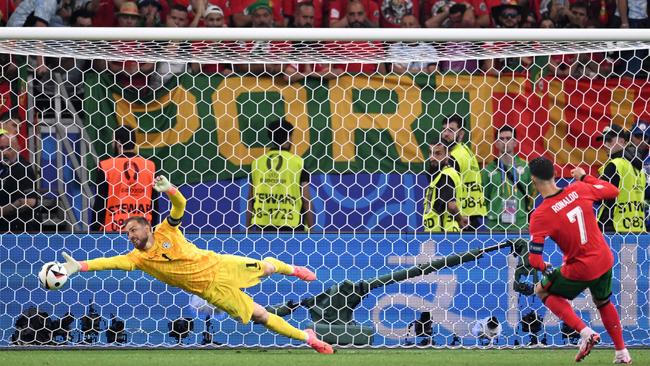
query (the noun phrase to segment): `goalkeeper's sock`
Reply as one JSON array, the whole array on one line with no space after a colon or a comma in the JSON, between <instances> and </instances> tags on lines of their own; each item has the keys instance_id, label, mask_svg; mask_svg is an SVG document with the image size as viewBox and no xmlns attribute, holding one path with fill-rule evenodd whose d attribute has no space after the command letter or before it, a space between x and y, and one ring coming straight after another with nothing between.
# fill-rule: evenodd
<instances>
[{"instance_id":1,"label":"goalkeeper's sock","mask_svg":"<svg viewBox=\"0 0 650 366\"><path fill-rule=\"evenodd\" d=\"M580 332L586 327L585 323L580 319L572 308L568 300L556 295L548 295L543 301L546 306L557 316L566 324L573 329Z\"/></svg>"},{"instance_id":2,"label":"goalkeeper's sock","mask_svg":"<svg viewBox=\"0 0 650 366\"><path fill-rule=\"evenodd\" d=\"M263 259L263 261L267 262L274 266L275 270L275 272L280 274L287 275L292 275L294 272L294 267L277 259L270 257L268 257Z\"/></svg>"},{"instance_id":3,"label":"goalkeeper's sock","mask_svg":"<svg viewBox=\"0 0 650 366\"><path fill-rule=\"evenodd\" d=\"M306 332L296 328L291 325L282 318L274 314L269 314L269 317L265 325L268 329L272 330L277 333L293 339L305 342L308 340L308 336Z\"/></svg>"},{"instance_id":4,"label":"goalkeeper's sock","mask_svg":"<svg viewBox=\"0 0 650 366\"><path fill-rule=\"evenodd\" d=\"M621 327L619 315L615 307L612 303L608 301L605 305L599 307L598 309L605 328L612 339L616 350L621 350L625 349L625 345L622 334L622 327Z\"/></svg>"}]
</instances>

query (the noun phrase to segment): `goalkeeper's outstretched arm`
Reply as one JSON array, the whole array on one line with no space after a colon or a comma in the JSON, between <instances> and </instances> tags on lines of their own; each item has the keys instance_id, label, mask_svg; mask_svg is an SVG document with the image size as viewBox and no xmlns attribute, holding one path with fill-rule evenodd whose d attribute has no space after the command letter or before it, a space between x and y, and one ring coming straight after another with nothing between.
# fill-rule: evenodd
<instances>
[{"instance_id":1,"label":"goalkeeper's outstretched arm","mask_svg":"<svg viewBox=\"0 0 650 366\"><path fill-rule=\"evenodd\" d=\"M169 217L167 219L172 226L176 226L180 225L185 210L186 204L186 200L184 196L178 191L178 189L169 182L166 177L162 176L155 177L154 185L154 189L159 192L165 192L168 196L171 202L172 206Z\"/></svg>"},{"instance_id":2,"label":"goalkeeper's outstretched arm","mask_svg":"<svg viewBox=\"0 0 650 366\"><path fill-rule=\"evenodd\" d=\"M79 271L83 272L88 271L110 270L115 269L129 271L136 269L135 264L129 259L127 255L120 255L112 257L103 257L85 261L78 261L73 258L67 253L63 251L62 255L66 261L63 265L66 269L69 276L70 276Z\"/></svg>"}]
</instances>

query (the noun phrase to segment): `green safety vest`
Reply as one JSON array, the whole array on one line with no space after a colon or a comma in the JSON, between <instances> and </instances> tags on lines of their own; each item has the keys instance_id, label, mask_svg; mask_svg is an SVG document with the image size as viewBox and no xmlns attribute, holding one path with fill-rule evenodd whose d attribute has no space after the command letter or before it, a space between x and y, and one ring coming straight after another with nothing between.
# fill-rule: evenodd
<instances>
[{"instance_id":1,"label":"green safety vest","mask_svg":"<svg viewBox=\"0 0 650 366\"><path fill-rule=\"evenodd\" d=\"M446 167L433 179L429 186L425 191L423 219L423 226L425 231L430 232L459 232L460 230L458 222L454 218L446 209L442 214L438 214L433 207L434 203L437 198L437 185L443 175L450 177L455 186L456 197L460 193L461 181L460 176L456 170L450 167Z\"/></svg>"},{"instance_id":2,"label":"green safety vest","mask_svg":"<svg viewBox=\"0 0 650 366\"><path fill-rule=\"evenodd\" d=\"M616 171L620 178L619 187L619 194L612 209L613 213L612 221L616 232L645 232L645 207L644 192L646 185L646 176L644 171L635 169L629 161L623 158L614 158L599 168L599 174L602 176L605 166L611 162L616 166ZM603 207L599 211L599 218L602 213Z\"/></svg>"},{"instance_id":3,"label":"green safety vest","mask_svg":"<svg viewBox=\"0 0 650 366\"><path fill-rule=\"evenodd\" d=\"M297 227L301 224L302 194L300 180L303 169L303 161L301 157L287 151L273 150L255 160L251 166L251 181L254 192L253 210L251 224L256 226Z\"/></svg>"},{"instance_id":4,"label":"green safety vest","mask_svg":"<svg viewBox=\"0 0 650 366\"><path fill-rule=\"evenodd\" d=\"M460 207L460 211L463 216L486 216L487 212L483 193L481 173L479 167L478 162L475 156L467 146L461 143L457 143L453 148L450 153L457 163L459 168L460 177L462 182L459 197Z\"/></svg>"}]
</instances>

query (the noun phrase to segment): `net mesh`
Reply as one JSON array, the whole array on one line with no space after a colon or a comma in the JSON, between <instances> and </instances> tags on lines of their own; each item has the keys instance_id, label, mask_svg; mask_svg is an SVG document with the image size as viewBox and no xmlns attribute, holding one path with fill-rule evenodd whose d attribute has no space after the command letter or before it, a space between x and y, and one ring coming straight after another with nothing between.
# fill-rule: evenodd
<instances>
[{"instance_id":1,"label":"net mesh","mask_svg":"<svg viewBox=\"0 0 650 366\"><path fill-rule=\"evenodd\" d=\"M630 129L640 120L650 119L647 42L266 42L0 41L3 127L11 137L5 154L2 168L22 178L2 202L5 217L0 252L0 345L162 345L285 346L293 343L254 324L240 324L187 293L140 272L107 271L78 274L59 292L40 289L36 275L45 261L60 260L63 249L79 260L124 254L133 248L124 235L112 231L133 211L149 213L155 223L165 218L171 208L168 199L110 201L103 196L120 182L131 193L146 191L152 170L123 164L117 178L101 170L101 162L115 155L116 130L125 135L140 156L150 160L189 199L181 228L199 248L260 259L269 256L314 269L320 279L310 284L275 275L245 292L299 328L312 327L328 341L339 346L408 347L569 345L578 339L532 295L532 285L540 276L525 265L528 213L539 200L531 189L525 161L543 155L555 161L561 186L570 183L570 170L577 165L596 175L609 156L597 137L611 124ZM426 233L427 188L430 183L430 144L446 134L443 121L454 115L461 116L465 133L455 135L476 153L487 214L479 231ZM648 282L648 233L621 232L606 235L616 256L613 290L628 345L649 345ZM293 126L289 151L302 157L306 191L265 192L274 209L248 205L251 194L251 165L273 145L267 128L281 117ZM281 232L249 230L252 221L264 226L264 211L280 226L292 226L291 209L279 197L300 201L312 212L313 224L309 232L299 228ZM611 345L590 296L581 295L572 304ZM498 169L497 159L506 147L516 154L512 179ZM550 242L545 249L551 262L559 266L562 255ZM497 131L507 124L517 133L514 139L501 139ZM498 336L487 328L491 316L499 322ZM276 155L267 160L269 168L282 166ZM648 218L636 218L635 226Z\"/></svg>"},{"instance_id":2,"label":"net mesh","mask_svg":"<svg viewBox=\"0 0 650 366\"><path fill-rule=\"evenodd\" d=\"M443 42L422 41L418 42L401 42L409 45L418 44L423 46L396 50L390 45L396 42L374 41L299 41L293 42L277 41L133 41L31 40L2 40L0 44L0 52L27 55L39 54L52 57L70 57L87 59L136 60L150 62L188 62L211 63L216 61L238 63L269 63L273 62L294 63L307 63L312 62L327 63L350 62L390 62L482 59L590 52L603 52L642 49L650 49L650 42L642 41L552 41Z\"/></svg>"}]
</instances>

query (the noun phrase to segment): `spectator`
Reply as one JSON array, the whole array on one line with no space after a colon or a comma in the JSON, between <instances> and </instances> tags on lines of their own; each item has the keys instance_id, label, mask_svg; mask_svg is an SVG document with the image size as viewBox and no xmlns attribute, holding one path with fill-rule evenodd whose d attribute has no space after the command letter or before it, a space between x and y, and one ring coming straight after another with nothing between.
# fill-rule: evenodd
<instances>
[{"instance_id":1,"label":"spectator","mask_svg":"<svg viewBox=\"0 0 650 366\"><path fill-rule=\"evenodd\" d=\"M555 24L553 20L549 18L545 18L544 20L543 18L539 25L540 28L555 28Z\"/></svg>"},{"instance_id":2,"label":"spectator","mask_svg":"<svg viewBox=\"0 0 650 366\"><path fill-rule=\"evenodd\" d=\"M368 28L372 26L366 15L363 3L358 0L350 0L347 6L346 15L347 22L346 23L348 28ZM335 72L339 72L337 69L341 70L342 72L355 74L358 73L370 74L377 73L386 74L386 66L382 63L348 63L334 65ZM347 42L339 43L337 42L332 45L337 48L347 48L356 53L364 54L384 53L381 43L377 42Z\"/></svg>"},{"instance_id":3,"label":"spectator","mask_svg":"<svg viewBox=\"0 0 650 366\"><path fill-rule=\"evenodd\" d=\"M290 23L293 27L298 28L313 28L315 25L315 15L316 13L314 5L310 2L299 2L295 10L295 14L293 14L292 19Z\"/></svg>"},{"instance_id":4,"label":"spectator","mask_svg":"<svg viewBox=\"0 0 650 366\"><path fill-rule=\"evenodd\" d=\"M450 148L444 141L440 141L431 145L431 149L429 161L429 167L432 178L430 183L425 191L423 207L423 223L424 231L431 232L458 232L467 226L468 222L467 218L460 213L459 198L461 195L462 183L460 175L451 165L451 159L449 155Z\"/></svg>"},{"instance_id":5,"label":"spectator","mask_svg":"<svg viewBox=\"0 0 650 366\"><path fill-rule=\"evenodd\" d=\"M569 4L568 0L541 0L539 4L538 15L543 19L549 19L553 21L554 25L558 28L562 28L566 22L567 16L570 12L568 8Z\"/></svg>"},{"instance_id":6,"label":"spectator","mask_svg":"<svg viewBox=\"0 0 650 366\"><path fill-rule=\"evenodd\" d=\"M10 17L6 26L13 27L48 27L54 19L59 8L57 0L22 0ZM43 56L35 56L33 60L34 62L34 70L37 76L45 76L49 71L47 67Z\"/></svg>"},{"instance_id":7,"label":"spectator","mask_svg":"<svg viewBox=\"0 0 650 366\"><path fill-rule=\"evenodd\" d=\"M379 5L380 7L380 27L385 28L397 28L401 27L401 22L404 16L409 15L413 15L416 19L420 19L419 4L419 0L402 0L398 1L390 0L381 0Z\"/></svg>"},{"instance_id":8,"label":"spectator","mask_svg":"<svg viewBox=\"0 0 650 366\"><path fill-rule=\"evenodd\" d=\"M11 135L6 129L0 129L0 233L16 233L38 231L40 227L39 221L35 216L38 199L36 187L36 174L31 164L21 156L15 148L15 135Z\"/></svg>"},{"instance_id":9,"label":"spectator","mask_svg":"<svg viewBox=\"0 0 650 366\"><path fill-rule=\"evenodd\" d=\"M392 58L401 58L414 52L421 55L427 54L434 58L436 57L437 53L435 49L431 44L423 42L398 42L390 45L389 54ZM418 73L433 73L436 69L436 63L432 61L415 61L407 63L392 63L392 72L400 74L407 73L415 74ZM403 28L420 28L420 25L417 19L414 15L405 15L400 23Z\"/></svg>"},{"instance_id":10,"label":"spectator","mask_svg":"<svg viewBox=\"0 0 650 366\"><path fill-rule=\"evenodd\" d=\"M85 9L79 9L74 11L71 15L70 19L70 23L72 27L92 27L92 19L95 15L89 11Z\"/></svg>"},{"instance_id":11,"label":"spectator","mask_svg":"<svg viewBox=\"0 0 650 366\"><path fill-rule=\"evenodd\" d=\"M379 26L379 8L377 3L373 0L335 0L330 2L330 8L329 23L331 28L362 28L370 28ZM350 12L350 6L352 3L361 4L353 6L353 13ZM350 22L355 22L356 24L351 26Z\"/></svg>"},{"instance_id":12,"label":"spectator","mask_svg":"<svg viewBox=\"0 0 650 366\"><path fill-rule=\"evenodd\" d=\"M121 5L117 14L117 19L118 27L137 27L141 19L140 13L136 4L130 1L126 1Z\"/></svg>"},{"instance_id":13,"label":"spectator","mask_svg":"<svg viewBox=\"0 0 650 366\"><path fill-rule=\"evenodd\" d=\"M532 210L534 202L534 197L531 178L527 162L515 155L518 145L515 130L509 126L503 126L496 132L495 143L497 158L486 166L482 172L482 182L486 202L488 206L485 224L490 230L504 231L513 230L526 230L528 226L528 215Z\"/></svg>"},{"instance_id":14,"label":"spectator","mask_svg":"<svg viewBox=\"0 0 650 366\"><path fill-rule=\"evenodd\" d=\"M476 230L481 224L482 218L487 214L486 207L484 200L483 188L480 169L477 158L472 150L462 142L464 138L465 134L463 119L458 115L454 115L445 119L443 123L443 129L441 136L442 141L446 143L449 148L450 160L449 165L455 169L459 174L462 182L459 198L461 214L469 217L469 222L470 228Z\"/></svg>"},{"instance_id":15,"label":"spectator","mask_svg":"<svg viewBox=\"0 0 650 366\"><path fill-rule=\"evenodd\" d=\"M431 27L428 23L429 20L438 14L445 11L444 8L450 9L452 7L457 4L465 5L465 9L472 9L473 16L474 20L473 25L475 27L488 27L491 25L490 14L488 6L484 0L468 0L464 1L456 0L426 0L423 4L423 19L425 19L424 27ZM442 27L446 27L443 23Z\"/></svg>"},{"instance_id":16,"label":"spectator","mask_svg":"<svg viewBox=\"0 0 650 366\"><path fill-rule=\"evenodd\" d=\"M453 3L451 2L438 8L436 12L430 18L426 20L425 25L428 28L472 28L476 26L476 20L473 7L465 3Z\"/></svg>"},{"instance_id":17,"label":"spectator","mask_svg":"<svg viewBox=\"0 0 650 366\"><path fill-rule=\"evenodd\" d=\"M190 66L193 73L201 73L209 75L218 74L227 75L232 73L232 64L227 63L207 64L192 63ZM204 16L204 27L216 27L214 28L226 27L225 19L223 10L219 6L210 4L206 9ZM193 49L199 51L208 49L213 42L207 41L199 41L192 44Z\"/></svg>"},{"instance_id":18,"label":"spectator","mask_svg":"<svg viewBox=\"0 0 650 366\"><path fill-rule=\"evenodd\" d=\"M576 2L570 5L570 9L569 24L571 24L576 28L587 28L589 22L588 11L588 7L586 3L580 2Z\"/></svg>"},{"instance_id":19,"label":"spectator","mask_svg":"<svg viewBox=\"0 0 650 366\"><path fill-rule=\"evenodd\" d=\"M635 167L632 163L635 159L635 154L628 154L625 148L630 134L618 125L612 125L605 128L602 135L596 139L603 141L603 146L609 150L609 160L598 170L602 180L609 182L618 188L620 192L615 200L606 200L602 203L598 213L598 219L603 231L625 233L646 231L645 222L644 197L646 182L646 177L639 160Z\"/></svg>"},{"instance_id":20,"label":"spectator","mask_svg":"<svg viewBox=\"0 0 650 366\"><path fill-rule=\"evenodd\" d=\"M520 28L523 18L523 8L519 5L515 3L507 3L497 6L493 7L491 10L493 19L496 27L501 28Z\"/></svg>"},{"instance_id":21,"label":"spectator","mask_svg":"<svg viewBox=\"0 0 650 366\"><path fill-rule=\"evenodd\" d=\"M6 26L13 27L29 27L33 26L40 27L48 27L58 10L58 0L22 0L10 17Z\"/></svg>"},{"instance_id":22,"label":"spectator","mask_svg":"<svg viewBox=\"0 0 650 366\"><path fill-rule=\"evenodd\" d=\"M616 2L617 6L614 23L617 27L624 28L646 28L650 27L650 23L648 19L648 14L647 9L648 5L646 0L617 0Z\"/></svg>"},{"instance_id":23,"label":"spectator","mask_svg":"<svg viewBox=\"0 0 650 366\"><path fill-rule=\"evenodd\" d=\"M309 77L318 78L322 80L329 80L337 77L343 71L340 69L334 69L331 64L306 64L285 64L282 76L287 83L297 82ZM298 4L295 14L292 21L292 26L296 28L310 28L314 26L314 5L308 2L303 2ZM298 54L302 52L309 52L307 44L300 42L295 42L292 45L294 51Z\"/></svg>"},{"instance_id":24,"label":"spectator","mask_svg":"<svg viewBox=\"0 0 650 366\"><path fill-rule=\"evenodd\" d=\"M283 119L269 123L268 133L272 146L268 152L255 160L251 165L251 187L249 195L249 206L246 214L247 226L255 230L270 230L288 231L303 230L308 231L315 223L314 217L311 207L311 197L309 189L309 176L304 169L302 157L290 152L292 144L291 139L293 126Z\"/></svg>"},{"instance_id":25,"label":"spectator","mask_svg":"<svg viewBox=\"0 0 650 366\"><path fill-rule=\"evenodd\" d=\"M282 14L282 8L279 0L277 4L268 0L231 0L233 24L236 27L247 27L253 25L254 11L260 8L266 8L270 9L272 15L270 21L264 20L264 24L269 23L268 27L274 26L283 27L286 25L284 16ZM260 20L258 18L258 24L260 24Z\"/></svg>"},{"instance_id":26,"label":"spectator","mask_svg":"<svg viewBox=\"0 0 650 366\"><path fill-rule=\"evenodd\" d=\"M137 61L137 55L143 55L143 50L139 49L134 43L124 42L126 43L117 43L114 45L116 52L121 52L135 57L130 60L108 61L108 68L114 75L117 85L123 88L134 88L146 94L150 91L146 87L154 87L154 83L150 80L156 67L155 63ZM141 16L136 4L132 2L128 1L122 3L117 14L117 21L118 27L136 27L140 24Z\"/></svg>"},{"instance_id":27,"label":"spectator","mask_svg":"<svg viewBox=\"0 0 650 366\"><path fill-rule=\"evenodd\" d=\"M650 28L650 22L647 9L648 5L647 0L617 0L617 8L614 20L614 25L621 28ZM622 76L637 77L641 73L647 74L643 67L643 63L649 54L647 49L623 51L619 54L622 62L617 63L615 70L617 74Z\"/></svg>"},{"instance_id":28,"label":"spectator","mask_svg":"<svg viewBox=\"0 0 650 366\"><path fill-rule=\"evenodd\" d=\"M172 6L166 20L166 27L179 27L181 28L188 27L189 23L189 14L187 8L181 5L177 4ZM202 9L200 16L197 17L197 23L202 15Z\"/></svg>"},{"instance_id":29,"label":"spectator","mask_svg":"<svg viewBox=\"0 0 650 366\"><path fill-rule=\"evenodd\" d=\"M73 11L73 0L59 0L58 7L56 14L51 19L49 26L54 27L61 27L70 25L70 17Z\"/></svg>"},{"instance_id":30,"label":"spectator","mask_svg":"<svg viewBox=\"0 0 650 366\"><path fill-rule=\"evenodd\" d=\"M10 15L15 11L15 4L13 0L8 0L4 1L0 1L0 23L1 27L6 25Z\"/></svg>"},{"instance_id":31,"label":"spectator","mask_svg":"<svg viewBox=\"0 0 650 366\"><path fill-rule=\"evenodd\" d=\"M287 25L298 28L302 28L305 26L298 25L296 19L299 13L304 14L304 10L298 9L302 6L312 7L313 11L313 15L311 23L311 27L315 27L318 28L323 27L323 10L324 8L322 0L316 0L312 1L308 0L285 0L283 3L283 13L288 19Z\"/></svg>"},{"instance_id":32,"label":"spectator","mask_svg":"<svg viewBox=\"0 0 650 366\"><path fill-rule=\"evenodd\" d=\"M258 0L247 8L246 12L251 15L252 27L263 28L273 27L274 23L273 18L273 10L268 0ZM241 50L242 53L258 54L272 54L285 47L289 47L289 43L283 42L257 41L252 42L240 42ZM234 64L234 71L241 74L245 74L262 75L260 74L276 75L282 71L282 65L270 63L258 63L254 64Z\"/></svg>"},{"instance_id":33,"label":"spectator","mask_svg":"<svg viewBox=\"0 0 650 366\"><path fill-rule=\"evenodd\" d=\"M534 12L528 10L524 12L526 14L523 21L521 25L522 28L537 28L538 24L537 19Z\"/></svg>"},{"instance_id":34,"label":"spectator","mask_svg":"<svg viewBox=\"0 0 650 366\"><path fill-rule=\"evenodd\" d=\"M157 222L157 211L154 206L156 196L152 188L156 170L155 163L138 155L135 143L135 131L122 125L114 133L113 149L114 156L101 160L97 172L96 182L98 187L93 206L93 211L96 215L95 219L91 221L91 229L95 231L119 232L125 220L132 216L143 216L154 226Z\"/></svg>"},{"instance_id":35,"label":"spectator","mask_svg":"<svg viewBox=\"0 0 650 366\"><path fill-rule=\"evenodd\" d=\"M144 27L162 27L165 25L162 21L161 13L162 7L161 3L157 0L139 0L137 4L139 10L140 18L141 22Z\"/></svg>"},{"instance_id":36,"label":"spectator","mask_svg":"<svg viewBox=\"0 0 650 366\"><path fill-rule=\"evenodd\" d=\"M229 0L190 0L190 4L187 8L190 18L189 27L206 27L207 13L208 8L212 9L212 17L214 19L220 18L216 21L221 23L221 25L215 26L214 24L208 27L217 27L228 26L228 21L230 17L230 11ZM214 11L215 7L221 11L221 15L219 18L216 12Z\"/></svg>"},{"instance_id":37,"label":"spectator","mask_svg":"<svg viewBox=\"0 0 650 366\"><path fill-rule=\"evenodd\" d=\"M92 65L92 61L90 60L78 58L61 58L61 66L65 72L64 75L65 80L63 85L69 96L75 96L80 97L73 102L77 103L81 103L85 86L83 82L85 73ZM70 23L72 27L92 27L92 21L94 14L82 7L82 8L75 10L70 17Z\"/></svg>"},{"instance_id":38,"label":"spectator","mask_svg":"<svg viewBox=\"0 0 650 366\"><path fill-rule=\"evenodd\" d=\"M226 17L222 8L216 5L208 5L204 14L204 26L214 28L227 27Z\"/></svg>"}]
</instances>

